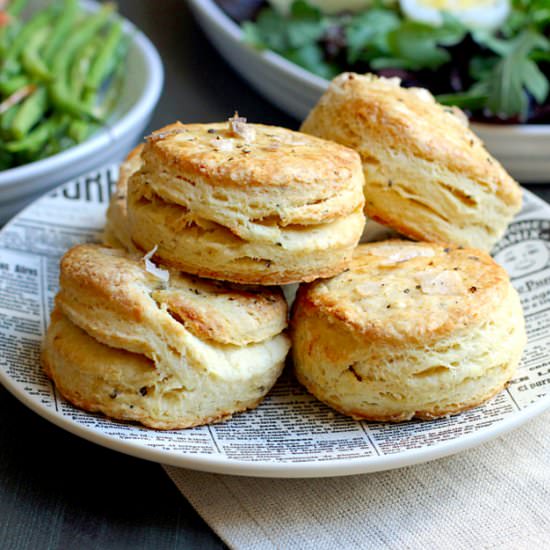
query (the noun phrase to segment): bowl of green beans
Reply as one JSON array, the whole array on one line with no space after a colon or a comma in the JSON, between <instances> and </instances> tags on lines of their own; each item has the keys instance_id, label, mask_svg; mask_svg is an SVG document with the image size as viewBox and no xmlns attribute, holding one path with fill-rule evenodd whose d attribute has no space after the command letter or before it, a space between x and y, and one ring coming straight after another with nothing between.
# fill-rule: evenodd
<instances>
[{"instance_id":1,"label":"bowl of green beans","mask_svg":"<svg viewBox=\"0 0 550 550\"><path fill-rule=\"evenodd\" d=\"M163 81L163 68L158 53L148 39L128 21L118 15L113 4L100 4L87 0L0 0L0 223L45 191L62 182L106 164L119 161L143 135L144 130L160 97Z\"/></svg>"}]
</instances>

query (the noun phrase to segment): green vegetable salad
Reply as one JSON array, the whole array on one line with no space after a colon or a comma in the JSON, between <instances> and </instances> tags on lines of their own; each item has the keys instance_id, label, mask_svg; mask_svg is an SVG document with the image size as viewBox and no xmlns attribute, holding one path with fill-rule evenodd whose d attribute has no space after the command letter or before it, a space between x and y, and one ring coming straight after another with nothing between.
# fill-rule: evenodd
<instances>
[{"instance_id":1,"label":"green vegetable salad","mask_svg":"<svg viewBox=\"0 0 550 550\"><path fill-rule=\"evenodd\" d=\"M549 87L550 69L550 0L472 0L360 1L300 0L294 1L274 0L270 2L248 2L255 5L246 15L252 19L241 21L245 40L256 47L270 49L318 76L328 79L345 70L401 77L405 86L420 86L429 88L442 103L462 107L474 119L494 122L517 123L550 123ZM347 12L340 10L348 4Z\"/></svg>"},{"instance_id":2,"label":"green vegetable salad","mask_svg":"<svg viewBox=\"0 0 550 550\"><path fill-rule=\"evenodd\" d=\"M0 13L0 171L47 157L85 140L103 124L113 106L119 91L128 42L122 31L122 23L114 13L114 5L106 4L93 14L82 12L76 0L59 0L44 2L45 8L30 14L26 14L27 0L11 0Z\"/></svg>"}]
</instances>

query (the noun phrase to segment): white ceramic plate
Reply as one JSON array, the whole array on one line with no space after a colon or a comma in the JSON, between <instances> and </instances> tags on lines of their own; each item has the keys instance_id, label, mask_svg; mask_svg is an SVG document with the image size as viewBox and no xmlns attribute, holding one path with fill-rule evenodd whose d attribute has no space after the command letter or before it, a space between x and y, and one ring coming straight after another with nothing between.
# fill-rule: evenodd
<instances>
[{"instance_id":1,"label":"white ceramic plate","mask_svg":"<svg viewBox=\"0 0 550 550\"><path fill-rule=\"evenodd\" d=\"M0 382L26 406L53 423L83 438L121 452L166 464L218 473L270 477L313 477L347 475L391 469L435 459L468 449L514 429L550 407L550 372L547 361L550 347L550 206L526 191L524 208L496 249L496 258L507 266L521 295L529 327L529 344L521 367L508 389L487 404L457 416L434 421L393 424L357 422L333 412L304 391L287 372L257 410L237 415L226 423L186 430L161 432L113 421L75 409L58 394L39 366L40 343L45 332L57 285L59 256L68 248L77 243L96 240L103 225L106 206L116 178L116 167L111 166L89 174L62 186L33 204L11 221L0 233Z\"/></svg>"},{"instance_id":2,"label":"white ceramic plate","mask_svg":"<svg viewBox=\"0 0 550 550\"><path fill-rule=\"evenodd\" d=\"M132 36L126 62L126 70L121 92L107 125L84 142L69 149L46 159L0 172L0 225L25 206L61 181L66 181L97 166L121 160L127 153L143 136L143 132L159 99L163 84L163 67L158 53L146 36L127 20L123 20L124 34ZM89 0L80 0L84 10L92 12L99 8L99 4ZM36 7L45 4L44 0L35 0L30 4Z\"/></svg>"},{"instance_id":3,"label":"white ceramic plate","mask_svg":"<svg viewBox=\"0 0 550 550\"><path fill-rule=\"evenodd\" d=\"M213 0L189 0L189 3L206 34L222 55L250 84L281 109L302 121L327 87L328 81L313 74L270 51L260 52L243 43L240 27L223 12ZM493 154L517 180L523 183L541 183L550 182L550 125L507 125L473 124L473 128Z\"/></svg>"}]
</instances>

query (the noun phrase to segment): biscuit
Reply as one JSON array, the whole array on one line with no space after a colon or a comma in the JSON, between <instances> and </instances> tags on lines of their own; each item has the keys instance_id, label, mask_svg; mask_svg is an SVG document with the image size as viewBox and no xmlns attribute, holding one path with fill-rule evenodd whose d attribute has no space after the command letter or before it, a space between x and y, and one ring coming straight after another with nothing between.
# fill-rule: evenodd
<instances>
[{"instance_id":1,"label":"biscuit","mask_svg":"<svg viewBox=\"0 0 550 550\"><path fill-rule=\"evenodd\" d=\"M80 245L68 251L61 261L60 289L55 301L56 307L43 349L42 360L46 373L52 378L60 392L72 403L89 411L98 411L117 419L138 421L147 426L160 429L186 428L229 417L233 413L255 407L272 386L281 372L290 343L284 331L287 323L287 305L279 289L234 287L220 282L203 280L170 271L168 281L157 271L124 251L93 245Z\"/></svg>"},{"instance_id":2,"label":"biscuit","mask_svg":"<svg viewBox=\"0 0 550 550\"><path fill-rule=\"evenodd\" d=\"M281 128L245 123L240 119L232 119L227 123L205 124L173 124L150 136L141 155L143 166L128 181L128 223L132 242L144 253L157 245L156 259L188 273L240 283L269 284L285 284L334 275L346 268L364 227L362 184L363 178L359 156L353 151L337 144Z\"/></svg>"},{"instance_id":3,"label":"biscuit","mask_svg":"<svg viewBox=\"0 0 550 550\"><path fill-rule=\"evenodd\" d=\"M319 399L347 416L374 421L403 421L413 418L430 419L457 413L480 404L500 391L512 377L520 360L526 341L523 315L518 294L511 285L506 272L483 251L435 244L393 240L358 246L349 270L329 280L319 281L301 287L294 306L291 324L295 370L298 380Z\"/></svg>"},{"instance_id":4,"label":"biscuit","mask_svg":"<svg viewBox=\"0 0 550 550\"><path fill-rule=\"evenodd\" d=\"M105 226L102 239L105 245L117 248L124 248L131 251L136 250L132 243L128 229L127 208L127 185L129 177L141 168L141 153L143 149L143 144L140 144L131 151L120 167L118 179L115 192L112 196L107 210Z\"/></svg>"},{"instance_id":5,"label":"biscuit","mask_svg":"<svg viewBox=\"0 0 550 550\"><path fill-rule=\"evenodd\" d=\"M436 242L447 242L489 250L503 234L508 224L521 207L521 191L518 185L486 150L481 142L469 128L466 117L459 109L440 106L426 89L402 89L399 80L345 73L336 77L302 125L301 131L340 143L356 150L361 155L365 179L365 213L371 218L411 238Z\"/></svg>"}]
</instances>

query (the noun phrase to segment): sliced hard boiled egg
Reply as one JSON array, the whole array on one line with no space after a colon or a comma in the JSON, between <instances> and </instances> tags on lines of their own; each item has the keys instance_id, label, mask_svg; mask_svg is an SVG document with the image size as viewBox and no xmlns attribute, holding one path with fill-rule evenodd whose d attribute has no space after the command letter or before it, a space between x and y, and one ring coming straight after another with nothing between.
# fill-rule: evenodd
<instances>
[{"instance_id":1,"label":"sliced hard boiled egg","mask_svg":"<svg viewBox=\"0 0 550 550\"><path fill-rule=\"evenodd\" d=\"M408 18L434 26L440 26L443 22L443 12L447 12L459 20L467 27L471 29L496 30L505 21L510 12L510 0L400 0L400 8Z\"/></svg>"},{"instance_id":2,"label":"sliced hard boiled egg","mask_svg":"<svg viewBox=\"0 0 550 550\"><path fill-rule=\"evenodd\" d=\"M308 0L309 4L318 8L324 13L331 14L348 11L355 12L363 10L371 6L373 0ZM269 3L278 11L284 14L288 14L292 5L295 0L269 0Z\"/></svg>"}]
</instances>

